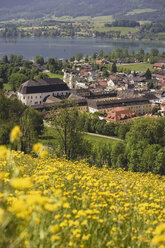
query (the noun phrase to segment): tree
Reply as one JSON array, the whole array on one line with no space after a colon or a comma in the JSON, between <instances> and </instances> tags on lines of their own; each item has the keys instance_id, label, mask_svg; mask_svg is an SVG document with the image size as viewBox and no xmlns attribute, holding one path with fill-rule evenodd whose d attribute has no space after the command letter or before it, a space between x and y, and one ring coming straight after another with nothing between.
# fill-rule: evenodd
<instances>
[{"instance_id":1,"label":"tree","mask_svg":"<svg viewBox=\"0 0 165 248\"><path fill-rule=\"evenodd\" d=\"M22 115L20 121L20 125L22 133L21 142L21 150L22 150L26 153L30 153L32 149L33 144L37 141L38 137L41 133L43 129L43 121L41 116L38 112L31 108L27 108Z\"/></svg>"},{"instance_id":2,"label":"tree","mask_svg":"<svg viewBox=\"0 0 165 248\"><path fill-rule=\"evenodd\" d=\"M35 63L41 65L45 64L44 63L44 58L41 56L35 56Z\"/></svg>"},{"instance_id":3,"label":"tree","mask_svg":"<svg viewBox=\"0 0 165 248\"><path fill-rule=\"evenodd\" d=\"M11 89L14 91L16 91L22 83L23 83L28 80L28 77L23 74L18 72L19 73L14 73L10 75L9 80L9 84L11 85Z\"/></svg>"},{"instance_id":4,"label":"tree","mask_svg":"<svg viewBox=\"0 0 165 248\"><path fill-rule=\"evenodd\" d=\"M148 90L153 89L154 85L153 86L153 82L148 82L147 84L147 88Z\"/></svg>"},{"instance_id":5,"label":"tree","mask_svg":"<svg viewBox=\"0 0 165 248\"><path fill-rule=\"evenodd\" d=\"M77 61L79 61L83 58L83 54L81 53L77 53L75 57Z\"/></svg>"},{"instance_id":6,"label":"tree","mask_svg":"<svg viewBox=\"0 0 165 248\"><path fill-rule=\"evenodd\" d=\"M51 111L49 120L51 121L52 126L54 126L57 133L57 136L59 144L59 148L62 154L65 154L66 158L69 159L75 159L81 157L85 157L88 153L90 149L89 146L88 142L86 142L83 138L80 128L79 117L77 109L75 107L71 108L69 107L70 103L69 102L65 102L62 108L59 108Z\"/></svg>"},{"instance_id":7,"label":"tree","mask_svg":"<svg viewBox=\"0 0 165 248\"><path fill-rule=\"evenodd\" d=\"M150 70L148 69L150 68L148 68L145 74L146 79L151 79L152 75Z\"/></svg>"},{"instance_id":8,"label":"tree","mask_svg":"<svg viewBox=\"0 0 165 248\"><path fill-rule=\"evenodd\" d=\"M1 58L1 62L5 64L9 62L8 59L7 55L5 55Z\"/></svg>"},{"instance_id":9,"label":"tree","mask_svg":"<svg viewBox=\"0 0 165 248\"><path fill-rule=\"evenodd\" d=\"M116 63L113 63L112 66L112 72L115 73L117 72L117 68Z\"/></svg>"},{"instance_id":10,"label":"tree","mask_svg":"<svg viewBox=\"0 0 165 248\"><path fill-rule=\"evenodd\" d=\"M150 56L158 56L159 52L160 51L156 48L152 48L150 51Z\"/></svg>"},{"instance_id":11,"label":"tree","mask_svg":"<svg viewBox=\"0 0 165 248\"><path fill-rule=\"evenodd\" d=\"M106 70L108 69L103 69L102 77L105 78L107 78L109 75L108 71Z\"/></svg>"}]
</instances>

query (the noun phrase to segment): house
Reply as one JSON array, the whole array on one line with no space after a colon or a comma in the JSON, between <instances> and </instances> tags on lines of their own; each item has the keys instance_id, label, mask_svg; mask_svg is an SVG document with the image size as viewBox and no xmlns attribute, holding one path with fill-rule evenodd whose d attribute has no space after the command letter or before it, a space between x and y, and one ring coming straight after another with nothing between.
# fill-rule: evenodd
<instances>
[{"instance_id":1,"label":"house","mask_svg":"<svg viewBox=\"0 0 165 248\"><path fill-rule=\"evenodd\" d=\"M120 122L122 123L127 122L131 120L136 117L137 117L137 114L131 110L125 107L115 107L117 108L113 108L112 110L108 112L107 117L103 118L108 122Z\"/></svg>"},{"instance_id":2,"label":"house","mask_svg":"<svg viewBox=\"0 0 165 248\"><path fill-rule=\"evenodd\" d=\"M55 96L53 97L61 96L65 96L69 95L71 91L67 85L67 84L62 81L61 79L55 78L50 78L46 79L41 79L33 80L31 79L22 84L21 85L18 90L17 95L18 99L19 99L26 105L31 106L35 105L39 105L46 101L46 99L50 96Z\"/></svg>"},{"instance_id":3,"label":"house","mask_svg":"<svg viewBox=\"0 0 165 248\"><path fill-rule=\"evenodd\" d=\"M165 102L162 102L160 105L161 111L165 112Z\"/></svg>"},{"instance_id":4,"label":"house","mask_svg":"<svg viewBox=\"0 0 165 248\"><path fill-rule=\"evenodd\" d=\"M164 63L155 63L153 66L154 69L164 69L165 67Z\"/></svg>"}]
</instances>

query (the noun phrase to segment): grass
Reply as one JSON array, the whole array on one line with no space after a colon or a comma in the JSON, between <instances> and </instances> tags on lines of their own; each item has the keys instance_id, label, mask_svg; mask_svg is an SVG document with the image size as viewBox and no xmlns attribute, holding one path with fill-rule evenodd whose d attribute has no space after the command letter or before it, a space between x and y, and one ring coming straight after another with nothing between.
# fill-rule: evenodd
<instances>
[{"instance_id":1,"label":"grass","mask_svg":"<svg viewBox=\"0 0 165 248\"><path fill-rule=\"evenodd\" d=\"M126 69L133 71L146 71L149 67L150 71L154 71L153 65L148 63L135 63L133 64L128 64L124 65L123 63L123 65L117 64L117 67L119 71L121 68Z\"/></svg>"},{"instance_id":2,"label":"grass","mask_svg":"<svg viewBox=\"0 0 165 248\"><path fill-rule=\"evenodd\" d=\"M155 9L147 8L145 9L134 9L134 10L127 13L126 15L132 15L144 13L147 13L157 11Z\"/></svg>"},{"instance_id":3,"label":"grass","mask_svg":"<svg viewBox=\"0 0 165 248\"><path fill-rule=\"evenodd\" d=\"M87 22L102 23L110 23L114 20L112 15L108 15L110 16L100 16L96 17L86 16L81 16L74 18L70 16L64 16L56 18L57 17L53 18L58 21L66 21L81 22Z\"/></svg>"},{"instance_id":4,"label":"grass","mask_svg":"<svg viewBox=\"0 0 165 248\"><path fill-rule=\"evenodd\" d=\"M94 145L99 144L97 145L104 144L113 144L119 141L113 139L107 138L96 136L95 136L88 134L84 134L84 138L92 144Z\"/></svg>"},{"instance_id":5,"label":"grass","mask_svg":"<svg viewBox=\"0 0 165 248\"><path fill-rule=\"evenodd\" d=\"M100 32L117 31L121 32L121 35L125 35L129 33L129 32L134 33L138 32L137 31L135 28L125 27L96 27L92 30Z\"/></svg>"},{"instance_id":6,"label":"grass","mask_svg":"<svg viewBox=\"0 0 165 248\"><path fill-rule=\"evenodd\" d=\"M58 147L58 135L55 129L56 128L50 127L46 127L45 126L44 131L40 139L41 144L42 143L50 148L50 150L55 147ZM108 144L113 144L117 142L119 141L113 139L107 138L96 136L95 136L88 134L84 134L83 137L93 145Z\"/></svg>"},{"instance_id":7,"label":"grass","mask_svg":"<svg viewBox=\"0 0 165 248\"><path fill-rule=\"evenodd\" d=\"M11 85L9 83L5 83L4 85L3 83L3 89L9 91L13 90L11 89Z\"/></svg>"},{"instance_id":8,"label":"grass","mask_svg":"<svg viewBox=\"0 0 165 248\"><path fill-rule=\"evenodd\" d=\"M62 80L63 80L63 75L52 73L48 72L50 73L46 73L49 75L49 78L58 78Z\"/></svg>"}]
</instances>

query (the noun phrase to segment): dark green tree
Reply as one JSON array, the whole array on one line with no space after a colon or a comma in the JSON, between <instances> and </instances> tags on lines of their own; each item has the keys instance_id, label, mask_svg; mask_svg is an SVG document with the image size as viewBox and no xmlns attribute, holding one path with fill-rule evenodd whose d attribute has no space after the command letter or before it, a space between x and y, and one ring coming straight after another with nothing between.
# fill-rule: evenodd
<instances>
[{"instance_id":1,"label":"dark green tree","mask_svg":"<svg viewBox=\"0 0 165 248\"><path fill-rule=\"evenodd\" d=\"M44 58L41 56L35 56L35 63L41 65L45 64L44 63Z\"/></svg>"},{"instance_id":2,"label":"dark green tree","mask_svg":"<svg viewBox=\"0 0 165 248\"><path fill-rule=\"evenodd\" d=\"M112 72L115 73L117 72L117 68L116 63L113 63L112 66Z\"/></svg>"},{"instance_id":3,"label":"dark green tree","mask_svg":"<svg viewBox=\"0 0 165 248\"><path fill-rule=\"evenodd\" d=\"M31 108L27 108L21 117L20 121L20 125L22 133L21 142L21 150L25 152L26 153L30 153L32 149L33 144L38 141L38 137L41 133L43 129L43 120L39 112L38 112Z\"/></svg>"},{"instance_id":4,"label":"dark green tree","mask_svg":"<svg viewBox=\"0 0 165 248\"><path fill-rule=\"evenodd\" d=\"M90 150L88 142L84 140L82 133L80 129L81 125L80 125L78 112L76 108L75 107L71 108L69 106L70 102L66 102L63 107L64 108L60 108L51 111L50 119L52 126L54 126L57 133L57 136L59 144L59 149L62 155L64 153L68 160L69 159L74 159L79 158L86 157Z\"/></svg>"},{"instance_id":5,"label":"dark green tree","mask_svg":"<svg viewBox=\"0 0 165 248\"><path fill-rule=\"evenodd\" d=\"M14 91L18 90L19 86L23 83L28 80L28 77L23 74L22 74L18 72L19 73L14 73L10 75L9 80L9 84L11 85L11 89Z\"/></svg>"},{"instance_id":6,"label":"dark green tree","mask_svg":"<svg viewBox=\"0 0 165 248\"><path fill-rule=\"evenodd\" d=\"M108 71L106 70L108 69L103 69L102 76L103 78L107 78L109 75Z\"/></svg>"},{"instance_id":7,"label":"dark green tree","mask_svg":"<svg viewBox=\"0 0 165 248\"><path fill-rule=\"evenodd\" d=\"M145 74L145 76L147 80L150 79L151 79L152 75L150 69L148 68Z\"/></svg>"}]
</instances>

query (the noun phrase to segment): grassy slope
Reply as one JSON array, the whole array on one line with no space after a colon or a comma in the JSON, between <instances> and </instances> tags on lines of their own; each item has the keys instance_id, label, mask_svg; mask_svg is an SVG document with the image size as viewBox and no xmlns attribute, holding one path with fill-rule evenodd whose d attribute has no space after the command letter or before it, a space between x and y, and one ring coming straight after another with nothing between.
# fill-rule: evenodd
<instances>
[{"instance_id":1,"label":"grassy slope","mask_svg":"<svg viewBox=\"0 0 165 248\"><path fill-rule=\"evenodd\" d=\"M145 9L134 9L134 10L127 13L126 15L131 15L145 13L157 11L155 9L147 8Z\"/></svg>"},{"instance_id":2,"label":"grassy slope","mask_svg":"<svg viewBox=\"0 0 165 248\"><path fill-rule=\"evenodd\" d=\"M54 128L50 127L45 127L44 132L40 140L44 145L48 145L50 147L57 147L58 145L58 140L57 138L58 136ZM102 144L112 144L118 141L116 140L111 139L107 138L94 136L88 134L84 134L84 138L89 141L92 145L97 144L97 145Z\"/></svg>"},{"instance_id":3,"label":"grassy slope","mask_svg":"<svg viewBox=\"0 0 165 248\"><path fill-rule=\"evenodd\" d=\"M153 66L152 64L146 63L138 63L134 64L127 64L125 65L117 64L118 71L119 70L122 68L125 68L132 71L146 71L148 68L152 71L154 71Z\"/></svg>"}]
</instances>

